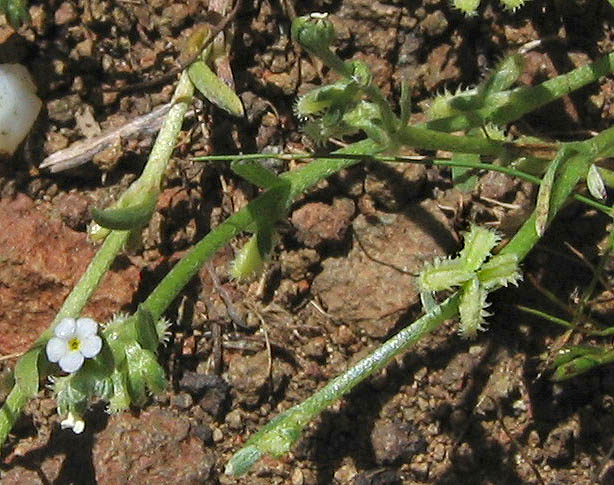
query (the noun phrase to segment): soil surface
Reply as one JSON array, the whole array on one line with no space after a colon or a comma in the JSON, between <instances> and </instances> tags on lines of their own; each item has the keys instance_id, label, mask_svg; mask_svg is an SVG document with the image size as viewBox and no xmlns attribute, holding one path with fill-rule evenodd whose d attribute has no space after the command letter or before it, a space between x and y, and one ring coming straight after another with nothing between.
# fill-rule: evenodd
<instances>
[{"instance_id":1,"label":"soil surface","mask_svg":"<svg viewBox=\"0 0 614 485\"><path fill-rule=\"evenodd\" d=\"M249 436L284 409L301 401L421 314L414 274L428 260L459 250L462 232L472 221L498 228L506 236L513 234L533 206L534 187L495 173L482 175L475 191L465 194L452 187L449 171L416 165L362 165L333 176L294 204L266 273L254 283L239 283L228 278L228 265L244 238L217 254L211 268L250 329L234 327L218 286L205 267L170 310L172 338L160 354L171 380L167 394L152 397L146 408L109 417L102 402L92 406L83 435L62 430L48 389L28 405L3 450L0 475L3 484L129 483L312 484L614 484L614 374L609 366L563 383L552 383L543 362L564 342L563 329L517 311L518 303L572 319L545 296L545 289L573 310L589 283L607 234L607 218L579 205L569 205L525 263L525 284L494 294L489 328L474 341L462 340L451 321L353 391L310 425L291 455L283 459L263 459L241 480L223 475L224 464ZM534 84L613 51L612 8L605 0L557 2L535 0L513 14L486 0L475 17L466 18L441 0L331 0L296 2L245 0L228 35L233 78L247 115L237 120L197 98L180 139L155 216L144 232L142 246L120 256L84 313L103 322L119 311L132 311L180 257L209 230L256 195L256 190L223 165L192 162L189 157L210 153L287 152L312 148L292 110L297 95L335 77L288 40L290 17L314 11L329 12L339 34L335 46L342 57L365 60L385 94L398 101L401 79L409 81L417 122L427 101L435 92L475 84L502 58L533 39L545 41L527 54L522 84ZM0 355L23 352L48 325L97 249L86 237L90 207L106 207L139 175L153 141L150 133L116 140L85 164L55 174L38 168L44 157L77 141L120 126L170 100L174 80L117 93L105 90L155 79L176 68L183 41L200 23L220 21L208 0L55 0L30 2L31 24L17 30L0 25L0 61L24 63L34 76L45 111L16 157L0 162ZM614 81L608 78L520 121L509 132L578 140L610 125L614 116ZM605 323L612 314L611 290L598 284L592 311ZM298 165L270 161L270 167L280 172ZM608 284L612 263L606 262L603 279ZM15 360L4 359L7 374ZM589 341L573 334L571 342Z\"/></svg>"}]
</instances>

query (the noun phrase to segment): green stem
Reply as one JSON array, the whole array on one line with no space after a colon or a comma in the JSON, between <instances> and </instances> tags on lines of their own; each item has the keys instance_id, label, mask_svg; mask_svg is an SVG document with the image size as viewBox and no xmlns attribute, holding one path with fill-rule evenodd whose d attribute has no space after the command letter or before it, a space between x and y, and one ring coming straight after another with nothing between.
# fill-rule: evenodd
<instances>
[{"instance_id":1,"label":"green stem","mask_svg":"<svg viewBox=\"0 0 614 485\"><path fill-rule=\"evenodd\" d=\"M344 373L332 380L324 387L300 404L291 408L278 416L248 440L244 447L228 461L225 473L233 475L242 475L265 453L275 456L280 456L288 452L304 427L317 415L332 403L348 392L367 377L385 366L399 353L404 351L438 327L446 320L455 316L458 310L458 295L454 295L390 339L373 352Z\"/></svg>"},{"instance_id":2,"label":"green stem","mask_svg":"<svg viewBox=\"0 0 614 485\"><path fill-rule=\"evenodd\" d=\"M177 85L173 98L174 104L170 109L160 130L150 154L146 165L140 178L153 184L160 188L169 161L177 143L177 139L182 126L185 115L192 99L194 88L192 83L189 78L187 71L184 71L181 76Z\"/></svg>"},{"instance_id":3,"label":"green stem","mask_svg":"<svg viewBox=\"0 0 614 485\"><path fill-rule=\"evenodd\" d=\"M407 126L402 128L397 132L396 137L401 144L418 149L452 151L458 153L470 153L494 156L501 156L506 150L515 148L513 144L490 139L472 136L458 136L424 128L419 128L411 126Z\"/></svg>"}]
</instances>

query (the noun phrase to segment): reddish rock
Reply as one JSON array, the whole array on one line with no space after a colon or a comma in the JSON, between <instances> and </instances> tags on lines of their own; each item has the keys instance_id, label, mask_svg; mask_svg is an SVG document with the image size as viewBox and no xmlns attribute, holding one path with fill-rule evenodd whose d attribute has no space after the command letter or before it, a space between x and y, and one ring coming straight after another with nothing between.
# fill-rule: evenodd
<instances>
[{"instance_id":1,"label":"reddish rock","mask_svg":"<svg viewBox=\"0 0 614 485\"><path fill-rule=\"evenodd\" d=\"M86 239L86 235L69 229L46 204L36 205L25 195L20 195L14 200L0 200L0 225L3 229L0 233L0 354L7 354L26 350L42 331L49 326L66 297L93 257L96 250ZM104 321L130 303L139 282L139 268L130 265L124 268L109 272L83 313L100 321Z\"/></svg>"}]
</instances>

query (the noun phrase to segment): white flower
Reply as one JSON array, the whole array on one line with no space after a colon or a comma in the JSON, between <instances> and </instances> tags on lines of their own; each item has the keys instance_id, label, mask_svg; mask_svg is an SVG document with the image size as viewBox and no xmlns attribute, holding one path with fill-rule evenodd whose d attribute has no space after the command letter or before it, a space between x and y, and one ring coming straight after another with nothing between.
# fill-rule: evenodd
<instances>
[{"instance_id":1,"label":"white flower","mask_svg":"<svg viewBox=\"0 0 614 485\"><path fill-rule=\"evenodd\" d=\"M69 373L73 373L79 370L83 364L85 358L93 358L99 353L102 347L102 340L97 334L98 325L92 318L80 318L76 320L73 318L63 318L54 329L55 336L50 339L46 346L46 350L47 356L50 362L57 362L62 370Z\"/></svg>"},{"instance_id":2,"label":"white flower","mask_svg":"<svg viewBox=\"0 0 614 485\"><path fill-rule=\"evenodd\" d=\"M69 412L67 418L60 423L62 429L71 428L76 435L82 433L85 427L85 423L83 419L79 416L75 416L73 413Z\"/></svg>"}]
</instances>

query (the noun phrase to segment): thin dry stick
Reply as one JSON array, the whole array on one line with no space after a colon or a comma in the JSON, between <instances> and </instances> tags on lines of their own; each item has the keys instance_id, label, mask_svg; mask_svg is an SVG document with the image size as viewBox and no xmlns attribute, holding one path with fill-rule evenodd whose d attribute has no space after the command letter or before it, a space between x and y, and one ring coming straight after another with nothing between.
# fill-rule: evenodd
<instances>
[{"instance_id":1,"label":"thin dry stick","mask_svg":"<svg viewBox=\"0 0 614 485\"><path fill-rule=\"evenodd\" d=\"M588 260L581 252L568 242L564 241L565 246L583 263L589 268L592 273L594 278L598 278L599 282L602 284L605 289L608 289L610 286L605 279L602 273L591 263ZM584 304L589 302L591 298L585 298ZM604 257L608 256L606 252L603 256Z\"/></svg>"},{"instance_id":2,"label":"thin dry stick","mask_svg":"<svg viewBox=\"0 0 614 485\"><path fill-rule=\"evenodd\" d=\"M272 356L272 349L267 330L267 326L265 321L261 314L256 311L255 313L260 321L261 325L261 329L263 333L265 341L266 348L268 360L267 371L267 377L272 385L272 365L273 361Z\"/></svg>"},{"instance_id":3,"label":"thin dry stick","mask_svg":"<svg viewBox=\"0 0 614 485\"><path fill-rule=\"evenodd\" d=\"M541 485L546 485L539 471L531 459L527 455L524 450L523 446L519 443L507 427L503 419L501 405L499 401L497 401L497 415L498 421L501 427L514 446L518 451L522 458L529 466L532 470L536 477L536 478Z\"/></svg>"},{"instance_id":4,"label":"thin dry stick","mask_svg":"<svg viewBox=\"0 0 614 485\"><path fill-rule=\"evenodd\" d=\"M233 303L228 291L222 286L215 270L209 261L206 265L207 270L212 280L214 286L220 295L227 309L228 314L232 321L238 326L245 329L249 329L249 326L244 321Z\"/></svg>"},{"instance_id":5,"label":"thin dry stick","mask_svg":"<svg viewBox=\"0 0 614 485\"><path fill-rule=\"evenodd\" d=\"M44 159L39 168L49 168L52 173L55 173L76 167L88 162L98 153L110 146L118 139L122 139L135 137L141 134L151 134L155 133L159 130L165 116L171 108L172 103L167 103L155 109L151 112L147 114L136 118L117 128L108 130L97 136L76 142L71 145L67 148L55 152Z\"/></svg>"},{"instance_id":6,"label":"thin dry stick","mask_svg":"<svg viewBox=\"0 0 614 485\"><path fill-rule=\"evenodd\" d=\"M26 352L15 352L17 353L8 354L0 356L0 361L10 360L16 358L20 357Z\"/></svg>"}]
</instances>

